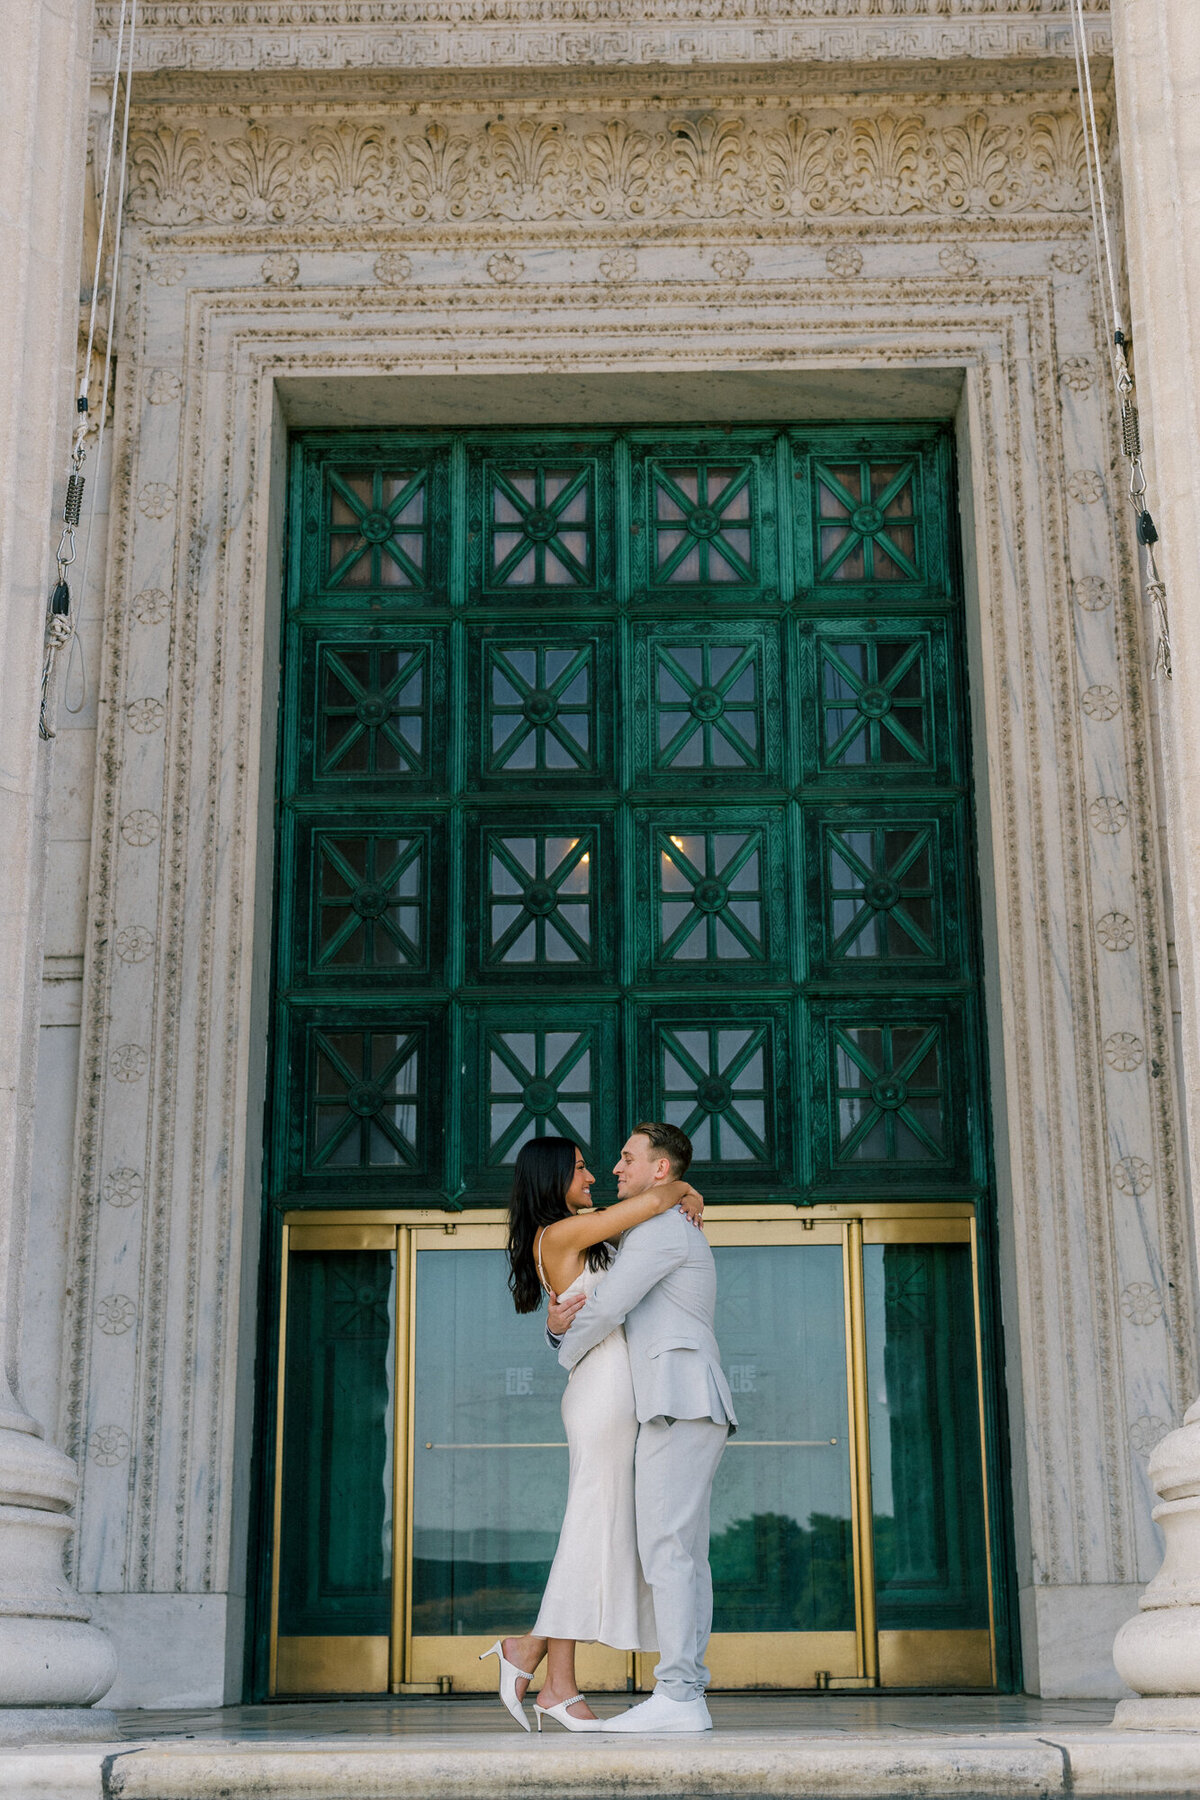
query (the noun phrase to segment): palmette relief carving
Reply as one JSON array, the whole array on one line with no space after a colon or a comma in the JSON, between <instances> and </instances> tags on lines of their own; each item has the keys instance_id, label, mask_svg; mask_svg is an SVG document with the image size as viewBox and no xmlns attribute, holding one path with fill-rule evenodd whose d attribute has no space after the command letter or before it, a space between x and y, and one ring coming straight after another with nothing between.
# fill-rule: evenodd
<instances>
[{"instance_id":1,"label":"palmette relief carving","mask_svg":"<svg viewBox=\"0 0 1200 1800\"><path fill-rule=\"evenodd\" d=\"M481 119L469 114L430 121L311 121L295 115L271 120L205 121L204 135L194 125L150 120L132 134L130 215L147 225L184 226L202 221L270 226L289 222L432 224L497 219L509 221L650 219L687 221L913 215L989 217L1019 213L1078 213L1087 200L1079 121L1069 108L1028 117L1017 108L939 109L937 117L885 107L856 117L814 106L803 113L743 115L714 107L696 116L648 110L598 125L594 112ZM151 272L162 280L160 258Z\"/></svg>"}]
</instances>

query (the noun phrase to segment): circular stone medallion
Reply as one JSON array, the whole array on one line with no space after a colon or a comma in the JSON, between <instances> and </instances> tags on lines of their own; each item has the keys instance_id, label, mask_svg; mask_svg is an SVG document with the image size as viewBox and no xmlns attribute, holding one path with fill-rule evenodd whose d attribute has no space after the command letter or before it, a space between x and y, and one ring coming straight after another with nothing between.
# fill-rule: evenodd
<instances>
[{"instance_id":1,"label":"circular stone medallion","mask_svg":"<svg viewBox=\"0 0 1200 1800\"><path fill-rule=\"evenodd\" d=\"M542 543L549 541L557 534L558 524L556 516L546 509L536 508L525 515L522 524L525 535L535 542Z\"/></svg>"},{"instance_id":2,"label":"circular stone medallion","mask_svg":"<svg viewBox=\"0 0 1200 1800\"><path fill-rule=\"evenodd\" d=\"M879 531L884 523L884 513L877 505L866 503L855 508L850 517L850 523L853 530L860 534L873 534Z\"/></svg>"},{"instance_id":3,"label":"circular stone medallion","mask_svg":"<svg viewBox=\"0 0 1200 1800\"><path fill-rule=\"evenodd\" d=\"M370 1083L356 1083L349 1091L346 1098L346 1103L351 1111L360 1117L370 1117L379 1111L383 1102L383 1096L378 1087Z\"/></svg>"},{"instance_id":4,"label":"circular stone medallion","mask_svg":"<svg viewBox=\"0 0 1200 1800\"><path fill-rule=\"evenodd\" d=\"M382 543L392 536L394 527L392 519L384 512L373 512L364 516L360 523L360 533L367 542L374 544Z\"/></svg>"},{"instance_id":5,"label":"circular stone medallion","mask_svg":"<svg viewBox=\"0 0 1200 1800\"><path fill-rule=\"evenodd\" d=\"M553 911L557 903L557 896L553 888L546 882L538 881L531 884L525 891L523 898L524 909L537 917L544 917Z\"/></svg>"}]
</instances>

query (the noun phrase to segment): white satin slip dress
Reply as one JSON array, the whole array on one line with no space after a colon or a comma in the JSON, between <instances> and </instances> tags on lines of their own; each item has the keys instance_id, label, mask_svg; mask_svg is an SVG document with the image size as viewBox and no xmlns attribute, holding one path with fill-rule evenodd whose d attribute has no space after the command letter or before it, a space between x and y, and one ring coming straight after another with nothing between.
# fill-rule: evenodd
<instances>
[{"instance_id":1,"label":"white satin slip dress","mask_svg":"<svg viewBox=\"0 0 1200 1800\"><path fill-rule=\"evenodd\" d=\"M624 1327L618 1327L585 1355L570 1373L561 1406L569 1453L569 1484L565 1514L555 1555L533 1632L535 1636L599 1642L620 1650L656 1650L651 1593L644 1580L637 1550L634 1496L634 1451L638 1428ZM586 1268L561 1297L592 1294L604 1273Z\"/></svg>"}]
</instances>

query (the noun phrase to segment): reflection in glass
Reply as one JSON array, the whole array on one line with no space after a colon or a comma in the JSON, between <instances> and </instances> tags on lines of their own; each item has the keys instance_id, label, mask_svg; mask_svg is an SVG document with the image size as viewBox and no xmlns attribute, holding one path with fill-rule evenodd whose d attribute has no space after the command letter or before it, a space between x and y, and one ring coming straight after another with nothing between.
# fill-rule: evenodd
<instances>
[{"instance_id":1,"label":"reflection in glass","mask_svg":"<svg viewBox=\"0 0 1200 1800\"><path fill-rule=\"evenodd\" d=\"M422 968L424 962L423 923L425 837L404 837L374 833L351 836L321 832L316 839L317 888L315 914L316 966L363 970L388 967Z\"/></svg>"},{"instance_id":2,"label":"reflection in glass","mask_svg":"<svg viewBox=\"0 0 1200 1800\"><path fill-rule=\"evenodd\" d=\"M916 827L862 826L827 827L826 840L830 956L836 957L889 960L937 957L938 953L934 867L935 825Z\"/></svg>"},{"instance_id":3,"label":"reflection in glass","mask_svg":"<svg viewBox=\"0 0 1200 1800\"><path fill-rule=\"evenodd\" d=\"M656 767L660 769L756 768L761 766L757 644L720 644L706 640L700 643L657 645L655 652L656 668L655 699L658 715Z\"/></svg>"},{"instance_id":4,"label":"reflection in glass","mask_svg":"<svg viewBox=\"0 0 1200 1800\"><path fill-rule=\"evenodd\" d=\"M768 1118L767 1060L770 1024L742 1028L669 1026L660 1027L660 1078L664 1120L680 1126L691 1139L696 1164L741 1164L771 1161L772 1120Z\"/></svg>"},{"instance_id":5,"label":"reflection in glass","mask_svg":"<svg viewBox=\"0 0 1200 1800\"><path fill-rule=\"evenodd\" d=\"M330 488L328 581L331 586L356 589L417 587L423 584L426 546L425 471L388 472L380 469L328 470Z\"/></svg>"},{"instance_id":6,"label":"reflection in glass","mask_svg":"<svg viewBox=\"0 0 1200 1800\"><path fill-rule=\"evenodd\" d=\"M703 463L689 466L657 466L654 471L655 541L656 580L672 583L739 583L753 580L751 496L752 468L748 465L725 467Z\"/></svg>"},{"instance_id":7,"label":"reflection in glass","mask_svg":"<svg viewBox=\"0 0 1200 1800\"><path fill-rule=\"evenodd\" d=\"M544 1340L544 1314L517 1316L508 1292L502 1251L418 1252L413 1527L413 1630L416 1635L458 1635L526 1629L536 1615L565 1510L568 1464L560 1408L565 1376Z\"/></svg>"},{"instance_id":8,"label":"reflection in glass","mask_svg":"<svg viewBox=\"0 0 1200 1800\"><path fill-rule=\"evenodd\" d=\"M488 1033L488 1071L489 1165L508 1166L515 1162L519 1149L531 1136L549 1134L571 1138L587 1155L592 1136L592 1034L586 1030L578 1032L532 1031L492 1031Z\"/></svg>"},{"instance_id":9,"label":"reflection in glass","mask_svg":"<svg viewBox=\"0 0 1200 1800\"><path fill-rule=\"evenodd\" d=\"M496 645L489 649L490 681L488 700L491 739L486 750L490 772L549 773L588 770L592 765L592 694L593 644L565 646Z\"/></svg>"},{"instance_id":10,"label":"reflection in glass","mask_svg":"<svg viewBox=\"0 0 1200 1800\"><path fill-rule=\"evenodd\" d=\"M318 724L317 773L337 779L421 774L426 771L427 652L426 648L323 646L320 653L320 714Z\"/></svg>"},{"instance_id":11,"label":"reflection in glass","mask_svg":"<svg viewBox=\"0 0 1200 1800\"><path fill-rule=\"evenodd\" d=\"M818 543L821 578L843 581L918 579L913 465L906 463L863 462L818 467Z\"/></svg>"},{"instance_id":12,"label":"reflection in glass","mask_svg":"<svg viewBox=\"0 0 1200 1800\"><path fill-rule=\"evenodd\" d=\"M936 1024L896 1025L838 1025L832 1032L839 1160L909 1162L946 1158L945 1097L941 1027Z\"/></svg>"},{"instance_id":13,"label":"reflection in glass","mask_svg":"<svg viewBox=\"0 0 1200 1800\"><path fill-rule=\"evenodd\" d=\"M313 1072L310 1167L361 1167L414 1166L417 1160L416 1133L420 1038L417 1033L312 1031Z\"/></svg>"},{"instance_id":14,"label":"reflection in glass","mask_svg":"<svg viewBox=\"0 0 1200 1800\"><path fill-rule=\"evenodd\" d=\"M822 648L823 761L826 767L852 767L897 763L905 765L925 762L929 753L924 640L884 641L873 639L865 642L827 641Z\"/></svg>"},{"instance_id":15,"label":"reflection in glass","mask_svg":"<svg viewBox=\"0 0 1200 1800\"><path fill-rule=\"evenodd\" d=\"M882 1630L981 1629L988 1627L988 1578L970 1245L964 1244L865 1245L864 1274L878 1623Z\"/></svg>"},{"instance_id":16,"label":"reflection in glass","mask_svg":"<svg viewBox=\"0 0 1200 1800\"><path fill-rule=\"evenodd\" d=\"M390 1630L395 1317L394 1254L375 1250L292 1254L288 1268L288 1327L285 1375L279 1601L279 1631L281 1636L386 1635Z\"/></svg>"},{"instance_id":17,"label":"reflection in glass","mask_svg":"<svg viewBox=\"0 0 1200 1800\"><path fill-rule=\"evenodd\" d=\"M717 1333L740 1424L717 1471L712 1504L712 1560L716 1632L853 1630L855 1622L842 1260L840 1246L727 1246L716 1250L718 1281Z\"/></svg>"}]
</instances>

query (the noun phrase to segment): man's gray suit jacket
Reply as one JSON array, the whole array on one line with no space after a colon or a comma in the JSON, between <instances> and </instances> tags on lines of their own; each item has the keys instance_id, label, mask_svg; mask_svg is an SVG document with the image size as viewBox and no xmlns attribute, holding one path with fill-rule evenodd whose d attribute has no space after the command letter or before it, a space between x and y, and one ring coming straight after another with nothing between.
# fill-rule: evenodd
<instances>
[{"instance_id":1,"label":"man's gray suit jacket","mask_svg":"<svg viewBox=\"0 0 1200 1800\"><path fill-rule=\"evenodd\" d=\"M618 1326L625 1324L638 1421L708 1418L735 1431L737 1422L714 1331L716 1284L713 1254L702 1233L675 1208L644 1222L623 1234L615 1259L561 1340L558 1360L568 1370Z\"/></svg>"}]
</instances>

